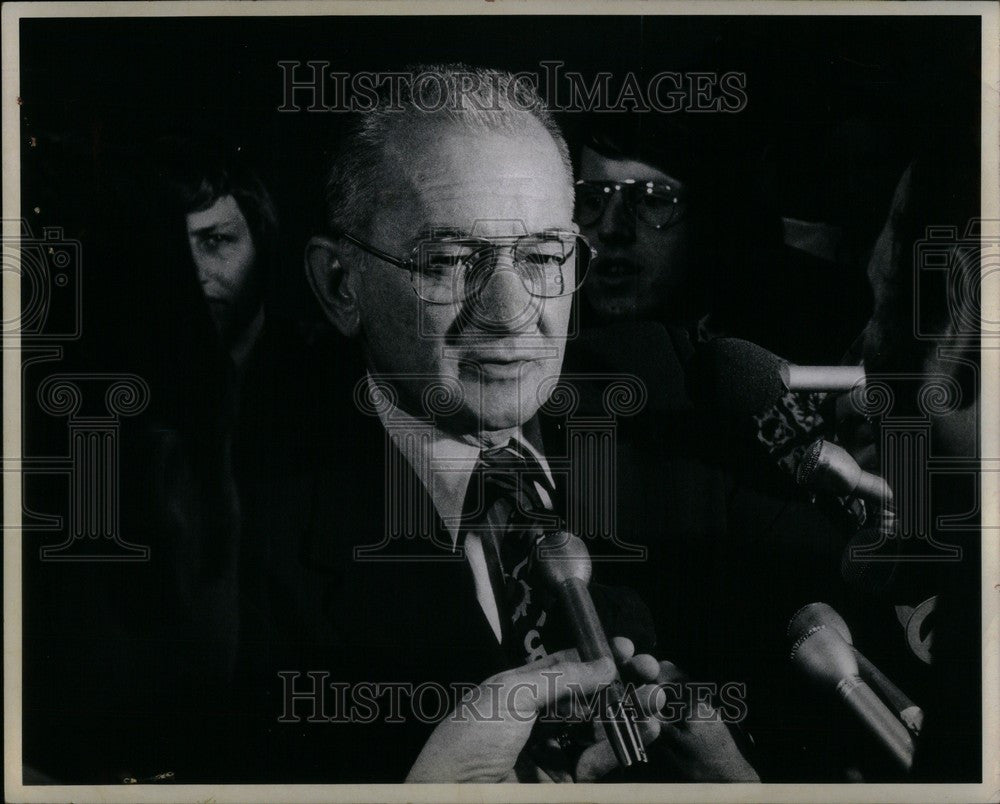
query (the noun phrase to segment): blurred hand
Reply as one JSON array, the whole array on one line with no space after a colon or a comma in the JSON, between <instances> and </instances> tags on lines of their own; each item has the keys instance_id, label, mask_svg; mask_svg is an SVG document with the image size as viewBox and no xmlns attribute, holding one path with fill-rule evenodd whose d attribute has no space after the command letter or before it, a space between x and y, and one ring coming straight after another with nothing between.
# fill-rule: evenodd
<instances>
[{"instance_id":1,"label":"blurred hand","mask_svg":"<svg viewBox=\"0 0 1000 804\"><path fill-rule=\"evenodd\" d=\"M660 734L650 758L651 762L665 762L686 779L699 782L760 782L759 776L743 755L719 712L706 701L697 703L697 715L684 706L682 717L658 715ZM659 663L658 684L684 684L688 679L672 662L664 661Z\"/></svg>"},{"instance_id":2,"label":"blurred hand","mask_svg":"<svg viewBox=\"0 0 1000 804\"><path fill-rule=\"evenodd\" d=\"M591 696L612 681L615 675L614 663L609 659L580 663L575 650L557 652L530 664L492 676L465 697L462 704L435 728L410 771L406 782L494 782L517 781L514 766L531 733L540 712L561 700L567 700L575 695Z\"/></svg>"},{"instance_id":3,"label":"blurred hand","mask_svg":"<svg viewBox=\"0 0 1000 804\"><path fill-rule=\"evenodd\" d=\"M851 455L863 470L877 474L879 472L876 442L878 435L877 428L855 409L851 393L843 393L835 400L835 425L838 441Z\"/></svg>"},{"instance_id":4,"label":"blurred hand","mask_svg":"<svg viewBox=\"0 0 1000 804\"><path fill-rule=\"evenodd\" d=\"M569 758L555 737L543 737L525 751L539 716L543 712L570 723L579 723L590 716L585 705L614 679L617 671L613 661L580 662L576 649L557 652L535 662L491 677L463 699L463 704L433 731L406 779L411 782L593 781L619 766L600 724L589 725L587 744L571 768ZM651 716L663 704L664 694L654 683L659 669L655 659L647 655L634 656L634 647L628 639L616 638L611 643L624 681L645 682L637 691L637 702L641 710L640 734L645 742L652 742L659 732L659 723Z\"/></svg>"}]
</instances>

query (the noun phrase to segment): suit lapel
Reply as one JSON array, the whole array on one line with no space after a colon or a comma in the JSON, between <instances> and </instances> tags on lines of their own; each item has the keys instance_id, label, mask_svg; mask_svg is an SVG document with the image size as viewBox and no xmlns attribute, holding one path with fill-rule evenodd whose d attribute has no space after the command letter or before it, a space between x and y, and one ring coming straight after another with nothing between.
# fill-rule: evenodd
<instances>
[{"instance_id":1,"label":"suit lapel","mask_svg":"<svg viewBox=\"0 0 1000 804\"><path fill-rule=\"evenodd\" d=\"M303 544L302 560L309 574L322 578L325 585L324 606L332 635L344 648L380 658L387 668L396 667L397 680L432 679L479 683L505 666L500 649L477 599L471 571L462 552L451 550L451 537L416 474L377 421L369 416L354 429L354 461L342 453L336 467L317 476L312 513Z\"/></svg>"}]
</instances>

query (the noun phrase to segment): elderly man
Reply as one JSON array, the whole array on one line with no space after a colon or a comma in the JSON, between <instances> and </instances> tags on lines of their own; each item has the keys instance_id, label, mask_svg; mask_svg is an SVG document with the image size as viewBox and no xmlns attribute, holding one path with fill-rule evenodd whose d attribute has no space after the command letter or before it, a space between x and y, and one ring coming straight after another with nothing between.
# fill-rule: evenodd
<instances>
[{"instance_id":1,"label":"elderly man","mask_svg":"<svg viewBox=\"0 0 1000 804\"><path fill-rule=\"evenodd\" d=\"M766 618L747 630L745 605L732 605L748 584L739 573L749 544L760 531L789 522L786 500L734 490L687 400L683 386L684 346L655 325L603 330L600 340L571 343L574 296L594 252L573 224L573 181L565 142L533 90L507 73L426 68L438 80L417 82L360 116L337 152L327 186L327 227L306 248L306 268L314 294L343 337L294 397L295 419L307 422L275 450L262 489L245 512L259 538L247 537L243 668L260 698L265 725L246 755L267 757L254 771L264 778L303 781L490 781L545 778L574 780L599 778L617 766L610 748L589 729L566 721L567 699L596 692L611 680L610 665L576 662L570 623L538 576L531 546L539 534L566 526L587 538L597 567L592 595L625 681L635 683L640 732L654 747L651 765L661 778L756 779L711 696L678 711L703 717L663 716L655 684L680 684L680 670L645 653L660 644L683 666L719 676L747 638L762 652L757 635L776 624ZM772 590L766 602L784 617L803 599L799 588L785 597ZM778 539L762 554L778 573L785 565ZM727 712L736 721L746 710L735 704Z\"/></svg>"}]
</instances>

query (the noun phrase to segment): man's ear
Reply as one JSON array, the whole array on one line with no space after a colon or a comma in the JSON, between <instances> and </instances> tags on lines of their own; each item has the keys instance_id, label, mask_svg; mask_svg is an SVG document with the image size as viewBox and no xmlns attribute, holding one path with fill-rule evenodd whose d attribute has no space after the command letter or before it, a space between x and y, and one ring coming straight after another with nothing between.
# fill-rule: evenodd
<instances>
[{"instance_id":1,"label":"man's ear","mask_svg":"<svg viewBox=\"0 0 1000 804\"><path fill-rule=\"evenodd\" d=\"M352 338L358 334L361 326L360 311L351 281L351 272L340 258L338 245L328 238L316 236L310 239L305 247L305 268L308 281L326 316L343 335Z\"/></svg>"}]
</instances>

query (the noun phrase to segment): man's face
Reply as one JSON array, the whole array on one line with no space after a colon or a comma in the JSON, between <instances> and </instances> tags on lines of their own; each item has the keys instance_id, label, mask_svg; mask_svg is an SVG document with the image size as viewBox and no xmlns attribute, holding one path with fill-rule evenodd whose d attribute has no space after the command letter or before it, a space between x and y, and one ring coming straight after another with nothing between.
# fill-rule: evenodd
<instances>
[{"instance_id":1,"label":"man's face","mask_svg":"<svg viewBox=\"0 0 1000 804\"><path fill-rule=\"evenodd\" d=\"M604 320L645 318L659 315L676 301L670 296L680 292L691 268L689 224L686 219L665 228L656 229L640 221L626 210L622 193L616 192L609 199L603 215L590 225L581 226L581 231L597 249L598 257L590 269L584 289L589 303L599 317ZM590 181L622 181L627 180L665 182L671 180L665 173L645 162L607 157L585 147L581 155L579 179Z\"/></svg>"},{"instance_id":2,"label":"man's face","mask_svg":"<svg viewBox=\"0 0 1000 804\"><path fill-rule=\"evenodd\" d=\"M254 274L256 252L251 234L246 220L233 196L229 195L218 198L208 209L189 213L186 219L189 244L201 286L217 328L225 340L233 339L256 311L256 284Z\"/></svg>"},{"instance_id":3,"label":"man's face","mask_svg":"<svg viewBox=\"0 0 1000 804\"><path fill-rule=\"evenodd\" d=\"M405 375L393 380L403 405L418 413L426 410L421 396L434 381L462 390L459 409L442 424L459 433L503 430L519 426L532 417L546 398L543 383L560 372L572 297L539 298L530 294L507 253L503 251L477 300L433 305L416 296L409 272L370 257L354 284L370 366L376 374ZM432 229L489 237L511 236L553 229L572 230L572 188L551 136L535 121L522 133L471 131L456 123L424 120L393 137L387 149L383 195L367 235L373 246L405 259Z\"/></svg>"}]
</instances>

